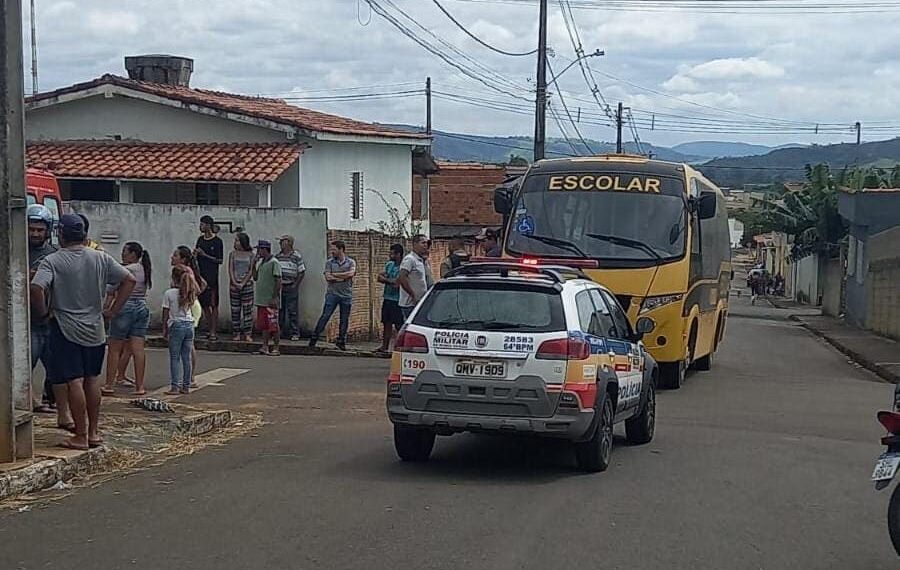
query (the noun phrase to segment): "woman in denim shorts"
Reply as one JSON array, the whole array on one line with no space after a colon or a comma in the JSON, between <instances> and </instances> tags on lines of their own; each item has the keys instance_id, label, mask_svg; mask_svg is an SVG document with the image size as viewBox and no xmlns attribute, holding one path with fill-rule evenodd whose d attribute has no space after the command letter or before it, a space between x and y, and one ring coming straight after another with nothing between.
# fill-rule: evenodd
<instances>
[{"instance_id":1,"label":"woman in denim shorts","mask_svg":"<svg viewBox=\"0 0 900 570\"><path fill-rule=\"evenodd\" d=\"M149 253L138 242L127 242L122 249L122 262L135 278L137 283L131 295L119 313L110 321L106 384L102 391L103 395L114 395L116 377L124 347L128 345L129 351L133 357L135 378L133 395L137 396L146 395L144 380L146 364L145 347L145 338L148 330L150 313L146 300L147 292L152 286L152 269Z\"/></svg>"}]
</instances>

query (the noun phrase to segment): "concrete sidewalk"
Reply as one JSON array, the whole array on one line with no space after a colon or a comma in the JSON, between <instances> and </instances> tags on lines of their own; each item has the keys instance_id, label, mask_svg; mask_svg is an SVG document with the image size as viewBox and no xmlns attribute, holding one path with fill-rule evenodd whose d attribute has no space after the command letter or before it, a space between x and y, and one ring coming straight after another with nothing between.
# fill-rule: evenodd
<instances>
[{"instance_id":1,"label":"concrete sidewalk","mask_svg":"<svg viewBox=\"0 0 900 570\"><path fill-rule=\"evenodd\" d=\"M888 382L900 383L900 343L877 334L850 326L842 320L827 316L813 316L795 315L794 318L806 328L864 367L873 372Z\"/></svg>"},{"instance_id":2,"label":"concrete sidewalk","mask_svg":"<svg viewBox=\"0 0 900 570\"><path fill-rule=\"evenodd\" d=\"M793 319L859 364L888 382L900 384L900 343L872 332L851 326L841 319L821 314L821 309L798 303L789 299L768 297L767 299L772 306L789 311Z\"/></svg>"},{"instance_id":3,"label":"concrete sidewalk","mask_svg":"<svg viewBox=\"0 0 900 570\"><path fill-rule=\"evenodd\" d=\"M224 410L206 410L171 402L174 412L151 412L131 405L127 400L109 398L104 400L100 423L104 441L102 446L84 451L61 448L59 444L70 434L57 428L55 415L36 415L35 437L35 455L33 459L0 466L0 506L5 499L27 495L46 489L63 489L69 487L68 481L99 473L106 473L128 468L150 454L157 454L177 444L179 438L197 437L228 426L232 419L231 412Z\"/></svg>"},{"instance_id":4,"label":"concrete sidewalk","mask_svg":"<svg viewBox=\"0 0 900 570\"><path fill-rule=\"evenodd\" d=\"M358 342L348 343L347 350L341 351L334 344L320 341L317 347L311 349L308 345L308 338L300 341L281 340L280 345L280 352L285 355L314 356L325 356L386 358L390 355L380 354L376 352L380 346L380 342ZM200 336L195 341L195 347L199 350L221 352L244 353L257 353L263 345L260 341L249 342L241 341L234 341L222 334L217 340L213 341ZM150 334L146 340L148 347L157 348L167 348L167 341L159 334Z\"/></svg>"}]
</instances>

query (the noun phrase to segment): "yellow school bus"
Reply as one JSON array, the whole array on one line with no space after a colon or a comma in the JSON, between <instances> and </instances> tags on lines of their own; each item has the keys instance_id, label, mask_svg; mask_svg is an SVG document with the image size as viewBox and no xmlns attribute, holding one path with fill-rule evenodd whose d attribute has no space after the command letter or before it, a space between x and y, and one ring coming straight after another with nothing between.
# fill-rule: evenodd
<instances>
[{"instance_id":1,"label":"yellow school bus","mask_svg":"<svg viewBox=\"0 0 900 570\"><path fill-rule=\"evenodd\" d=\"M595 280L613 291L633 324L642 315L653 319L656 328L644 337L645 346L660 365L660 384L675 389L682 385L688 367L708 371L725 330L732 273L730 243L724 197L721 190L690 165L651 160L642 156L607 155L537 161L518 182L497 189L494 206L508 217L502 252L508 257L565 259L581 266Z\"/></svg>"}]
</instances>

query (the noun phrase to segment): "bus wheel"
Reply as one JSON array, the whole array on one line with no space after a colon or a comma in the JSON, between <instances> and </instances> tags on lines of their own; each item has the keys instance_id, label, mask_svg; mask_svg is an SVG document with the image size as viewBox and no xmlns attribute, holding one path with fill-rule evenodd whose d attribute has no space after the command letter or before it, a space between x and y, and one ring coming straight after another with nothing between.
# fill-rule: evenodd
<instances>
[{"instance_id":1,"label":"bus wheel","mask_svg":"<svg viewBox=\"0 0 900 570\"><path fill-rule=\"evenodd\" d=\"M687 361L681 361L673 363L659 363L661 385L666 388L676 390L681 388L685 380L687 368Z\"/></svg>"},{"instance_id":2,"label":"bus wheel","mask_svg":"<svg viewBox=\"0 0 900 570\"><path fill-rule=\"evenodd\" d=\"M712 368L713 352L710 352L709 354L703 357L697 359L694 364L694 368L699 371L708 371Z\"/></svg>"},{"instance_id":3,"label":"bus wheel","mask_svg":"<svg viewBox=\"0 0 900 570\"><path fill-rule=\"evenodd\" d=\"M712 348L709 354L696 360L694 364L694 368L699 371L709 371L712 366L714 353L716 352L721 331L721 316L718 322Z\"/></svg>"}]
</instances>

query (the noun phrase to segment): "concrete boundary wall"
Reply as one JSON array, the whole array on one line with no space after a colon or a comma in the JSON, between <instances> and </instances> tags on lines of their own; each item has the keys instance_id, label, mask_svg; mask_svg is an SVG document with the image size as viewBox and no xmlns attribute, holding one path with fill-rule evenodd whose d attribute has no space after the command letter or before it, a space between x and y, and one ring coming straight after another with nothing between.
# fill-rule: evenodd
<instances>
[{"instance_id":1,"label":"concrete boundary wall","mask_svg":"<svg viewBox=\"0 0 900 570\"><path fill-rule=\"evenodd\" d=\"M106 251L118 259L125 241L137 241L150 252L153 265L153 285L148 298L151 311L151 322L158 327L161 314L161 298L169 283L171 254L178 245L186 245L193 248L199 235L199 218L203 215L211 215L221 227L219 237L223 240L226 260L220 270L220 293L219 318L220 330L230 331L230 315L227 264L227 255L233 248L234 228L241 227L249 234L253 246L259 238L271 241L276 252L278 247L277 238L285 233L295 236L295 247L302 255L308 267L307 277L301 285L300 310L300 326L306 331L313 327L320 311L326 286L320 274L327 255L327 212L323 209L295 208L261 208L159 204L131 204L73 201L68 204L72 211L85 214L90 222L90 236L101 244Z\"/></svg>"}]
</instances>

